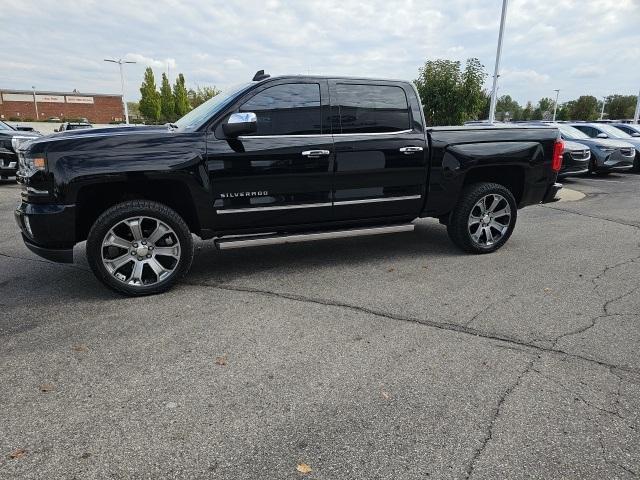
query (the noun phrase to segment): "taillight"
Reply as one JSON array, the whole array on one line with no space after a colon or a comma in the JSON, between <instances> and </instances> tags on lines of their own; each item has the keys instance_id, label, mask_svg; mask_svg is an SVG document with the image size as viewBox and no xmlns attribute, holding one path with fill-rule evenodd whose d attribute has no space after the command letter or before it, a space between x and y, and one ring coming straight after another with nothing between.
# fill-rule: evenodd
<instances>
[{"instance_id":1,"label":"taillight","mask_svg":"<svg viewBox=\"0 0 640 480\"><path fill-rule=\"evenodd\" d=\"M555 172L559 172L562 166L563 155L564 147L564 143L562 139L557 139L554 145L552 163L552 170Z\"/></svg>"}]
</instances>

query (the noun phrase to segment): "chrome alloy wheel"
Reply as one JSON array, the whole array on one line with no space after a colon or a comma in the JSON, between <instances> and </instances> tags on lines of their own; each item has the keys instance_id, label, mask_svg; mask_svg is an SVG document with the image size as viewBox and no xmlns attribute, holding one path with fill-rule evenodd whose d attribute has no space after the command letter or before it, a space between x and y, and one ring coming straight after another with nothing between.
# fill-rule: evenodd
<instances>
[{"instance_id":1,"label":"chrome alloy wheel","mask_svg":"<svg viewBox=\"0 0 640 480\"><path fill-rule=\"evenodd\" d=\"M502 195L496 194L488 194L480 199L471 210L468 221L468 228L470 236L475 243L482 247L489 247L496 243L505 235L509 228L511 221L511 209L509 203Z\"/></svg>"},{"instance_id":2,"label":"chrome alloy wheel","mask_svg":"<svg viewBox=\"0 0 640 480\"><path fill-rule=\"evenodd\" d=\"M180 260L181 249L179 238L171 227L165 223L152 217L141 216L128 218L119 222L107 232L102 242L102 261L105 268L114 278L127 285L137 287L152 285L166 279L173 274Z\"/></svg>"}]
</instances>

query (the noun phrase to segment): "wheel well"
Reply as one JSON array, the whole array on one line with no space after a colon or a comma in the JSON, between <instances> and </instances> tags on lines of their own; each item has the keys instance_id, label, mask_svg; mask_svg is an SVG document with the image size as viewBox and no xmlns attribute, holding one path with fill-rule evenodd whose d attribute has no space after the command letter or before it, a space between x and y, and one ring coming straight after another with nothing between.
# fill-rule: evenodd
<instances>
[{"instance_id":1,"label":"wheel well","mask_svg":"<svg viewBox=\"0 0 640 480\"><path fill-rule=\"evenodd\" d=\"M193 201L187 186L181 182L157 180L152 182L117 182L83 186L78 193L76 203L78 207L76 223L76 235L77 241L85 240L91 227L97 218L106 210L116 204L126 200L143 199L156 201L172 208L183 218L193 233L199 234L200 227Z\"/></svg>"},{"instance_id":2,"label":"wheel well","mask_svg":"<svg viewBox=\"0 0 640 480\"><path fill-rule=\"evenodd\" d=\"M500 184L509 189L514 196L517 204L521 202L524 189L524 172L523 168L514 166L501 166L497 167L479 167L471 170L465 175L464 185L481 182L492 182Z\"/></svg>"}]
</instances>

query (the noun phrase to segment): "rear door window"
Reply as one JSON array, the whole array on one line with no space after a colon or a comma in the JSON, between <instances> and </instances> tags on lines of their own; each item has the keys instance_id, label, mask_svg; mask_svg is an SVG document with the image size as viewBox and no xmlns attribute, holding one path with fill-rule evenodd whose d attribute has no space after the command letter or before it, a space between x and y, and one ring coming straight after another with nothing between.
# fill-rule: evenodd
<instances>
[{"instance_id":1,"label":"rear door window","mask_svg":"<svg viewBox=\"0 0 640 480\"><path fill-rule=\"evenodd\" d=\"M336 85L338 115L339 117L338 133L378 133L404 131L410 129L410 114L406 95L403 89L397 86L358 84L340 84Z\"/></svg>"}]
</instances>

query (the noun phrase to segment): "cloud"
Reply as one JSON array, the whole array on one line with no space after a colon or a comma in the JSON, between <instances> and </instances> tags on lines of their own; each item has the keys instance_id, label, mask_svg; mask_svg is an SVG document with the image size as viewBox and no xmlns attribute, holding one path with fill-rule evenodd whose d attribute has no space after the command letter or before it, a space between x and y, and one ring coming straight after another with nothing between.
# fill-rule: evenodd
<instances>
[{"instance_id":1,"label":"cloud","mask_svg":"<svg viewBox=\"0 0 640 480\"><path fill-rule=\"evenodd\" d=\"M4 38L11 38L11 48L4 49L0 62L0 87L27 88L36 83L40 89L119 92L119 74L101 59L122 57L138 63L126 67L127 97L137 98L145 66L151 66L159 73L169 69L171 77L183 72L189 85L215 85L222 88L251 79L256 70L265 69L269 74L302 73L361 75L414 79L427 58L449 58L463 61L468 57L477 57L492 75L502 2L495 0L367 0L252 0L216 2L205 0L142 0L124 3L118 0L85 1L69 0L3 0L0 15ZM639 0L510 0L503 49L500 91L522 102L552 95L553 88L562 88L564 98L574 98L582 94L636 93L638 79L633 66L640 65L640 32L637 25L640 14Z\"/></svg>"}]
</instances>

